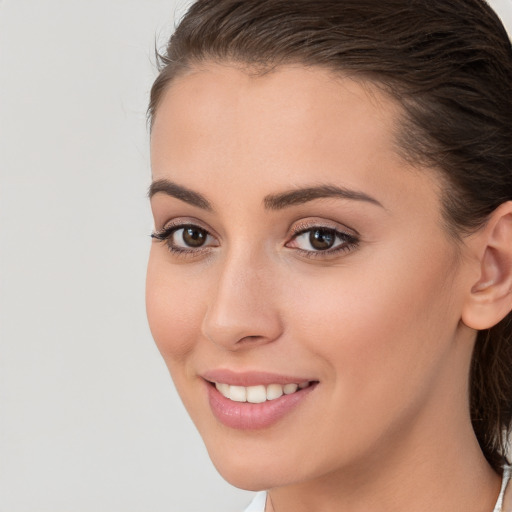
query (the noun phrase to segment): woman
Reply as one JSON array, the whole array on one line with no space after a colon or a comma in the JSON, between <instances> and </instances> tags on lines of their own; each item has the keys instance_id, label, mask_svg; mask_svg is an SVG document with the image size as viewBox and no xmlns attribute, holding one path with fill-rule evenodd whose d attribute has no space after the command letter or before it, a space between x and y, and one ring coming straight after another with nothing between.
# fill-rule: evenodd
<instances>
[{"instance_id":1,"label":"woman","mask_svg":"<svg viewBox=\"0 0 512 512\"><path fill-rule=\"evenodd\" d=\"M152 92L150 107L153 182L149 191L155 223L147 280L147 309L152 332L185 405L202 436L215 466L230 483L245 489L269 491L257 497L250 511L446 511L485 512L511 510L507 495L506 440L512 417L512 49L505 31L493 11L482 0L315 0L199 0L192 6L171 38Z\"/></svg>"}]
</instances>

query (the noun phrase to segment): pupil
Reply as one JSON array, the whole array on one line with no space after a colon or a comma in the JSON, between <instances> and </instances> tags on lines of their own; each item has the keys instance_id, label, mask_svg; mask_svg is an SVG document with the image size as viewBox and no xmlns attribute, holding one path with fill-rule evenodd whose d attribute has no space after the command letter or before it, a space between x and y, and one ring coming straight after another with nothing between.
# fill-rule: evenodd
<instances>
[{"instance_id":1,"label":"pupil","mask_svg":"<svg viewBox=\"0 0 512 512\"><path fill-rule=\"evenodd\" d=\"M321 229L317 229L310 232L310 243L313 248L320 250L326 250L330 248L334 245L335 239L335 234L333 230Z\"/></svg>"},{"instance_id":2,"label":"pupil","mask_svg":"<svg viewBox=\"0 0 512 512\"><path fill-rule=\"evenodd\" d=\"M204 230L192 227L184 229L183 235L183 239L186 244L191 247L200 247L205 243L206 239L206 233Z\"/></svg>"}]
</instances>

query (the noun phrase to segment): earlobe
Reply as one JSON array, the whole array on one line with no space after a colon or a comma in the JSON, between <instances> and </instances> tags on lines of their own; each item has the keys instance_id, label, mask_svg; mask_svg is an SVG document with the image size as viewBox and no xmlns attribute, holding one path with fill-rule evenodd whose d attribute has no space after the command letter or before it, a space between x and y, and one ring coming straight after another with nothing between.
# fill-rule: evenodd
<instances>
[{"instance_id":1,"label":"earlobe","mask_svg":"<svg viewBox=\"0 0 512 512\"><path fill-rule=\"evenodd\" d=\"M464 306L462 317L463 323L472 329L479 330L489 329L501 321L512 309L512 200L499 206L491 215L487 223L476 236L477 242L478 257L477 262L479 266L478 279L473 284Z\"/></svg>"}]
</instances>

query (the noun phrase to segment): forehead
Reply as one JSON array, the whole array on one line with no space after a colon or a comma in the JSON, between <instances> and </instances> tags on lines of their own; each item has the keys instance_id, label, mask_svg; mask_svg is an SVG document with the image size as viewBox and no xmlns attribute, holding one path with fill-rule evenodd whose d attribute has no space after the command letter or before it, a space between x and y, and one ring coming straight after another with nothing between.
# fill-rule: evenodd
<instances>
[{"instance_id":1,"label":"forehead","mask_svg":"<svg viewBox=\"0 0 512 512\"><path fill-rule=\"evenodd\" d=\"M175 79L164 94L156 114L153 127L153 141L157 142L160 135L185 138L193 129L195 138L199 134L209 137L225 138L224 145L235 132L239 137L250 132L252 145L268 140L269 133L273 132L275 144L285 145L315 139L322 139L327 143L333 138L337 138L342 123L352 126L352 130L343 134L349 145L352 134L356 136L363 132L374 140L374 144L392 142L395 122L401 109L396 103L368 82L361 82L319 67L285 66L266 73L256 74L247 69L227 64L212 64L193 70ZM214 132L210 131L213 123L217 128ZM179 125L179 131L172 131Z\"/></svg>"},{"instance_id":2,"label":"forehead","mask_svg":"<svg viewBox=\"0 0 512 512\"><path fill-rule=\"evenodd\" d=\"M211 64L179 77L170 86L160 102L153 126L151 145L153 179L167 178L203 192L219 190L218 184L222 182L226 186L220 189L226 195L231 187L237 194L248 189L262 196L279 188L336 182L343 186L365 190L372 195L386 187L390 194L401 195L408 185L400 174L419 176L399 155L394 137L400 126L400 106L371 83L363 83L318 67L307 68L298 66L283 67L262 75L253 74L232 65ZM400 184L399 189L388 187L391 176Z\"/></svg>"}]
</instances>

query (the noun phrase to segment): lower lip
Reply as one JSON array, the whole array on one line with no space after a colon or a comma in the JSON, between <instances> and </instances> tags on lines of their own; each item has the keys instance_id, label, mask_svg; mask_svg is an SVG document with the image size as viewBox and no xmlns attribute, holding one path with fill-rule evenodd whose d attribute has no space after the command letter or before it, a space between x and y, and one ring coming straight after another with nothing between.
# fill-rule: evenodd
<instances>
[{"instance_id":1,"label":"lower lip","mask_svg":"<svg viewBox=\"0 0 512 512\"><path fill-rule=\"evenodd\" d=\"M252 430L268 428L280 420L298 406L316 387L317 383L312 384L306 388L288 395L283 395L279 398L261 403L257 404L246 402L236 402L224 397L213 385L207 382L209 403L212 411L217 420L227 427L242 430Z\"/></svg>"}]
</instances>

